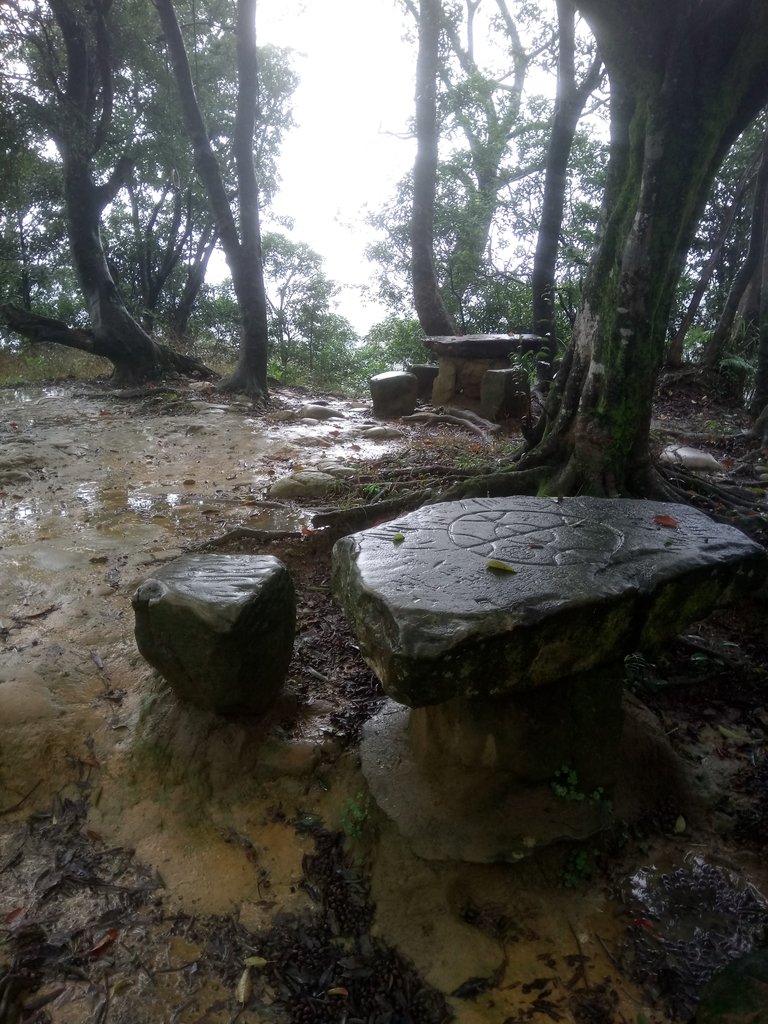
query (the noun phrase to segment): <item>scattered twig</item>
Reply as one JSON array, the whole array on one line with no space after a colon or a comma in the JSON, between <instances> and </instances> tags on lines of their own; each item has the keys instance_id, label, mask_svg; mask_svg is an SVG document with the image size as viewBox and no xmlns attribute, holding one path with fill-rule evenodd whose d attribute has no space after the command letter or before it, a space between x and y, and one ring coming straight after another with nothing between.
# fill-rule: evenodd
<instances>
[{"instance_id":1,"label":"scattered twig","mask_svg":"<svg viewBox=\"0 0 768 1024\"><path fill-rule=\"evenodd\" d=\"M61 606L57 604L53 604L39 611L22 616L12 614L8 617L18 624L21 624L39 619L47 616L53 612L59 610Z\"/></svg>"},{"instance_id":2,"label":"scattered twig","mask_svg":"<svg viewBox=\"0 0 768 1024\"><path fill-rule=\"evenodd\" d=\"M10 806L0 809L0 816L12 813L21 807L40 785L43 780L38 780L26 794L16 803Z\"/></svg>"},{"instance_id":3,"label":"scattered twig","mask_svg":"<svg viewBox=\"0 0 768 1024\"><path fill-rule=\"evenodd\" d=\"M581 942L577 933L573 926L572 922L568 918L568 925L577 947L579 955L579 965L585 989L591 989L586 966L587 957L585 956Z\"/></svg>"}]
</instances>

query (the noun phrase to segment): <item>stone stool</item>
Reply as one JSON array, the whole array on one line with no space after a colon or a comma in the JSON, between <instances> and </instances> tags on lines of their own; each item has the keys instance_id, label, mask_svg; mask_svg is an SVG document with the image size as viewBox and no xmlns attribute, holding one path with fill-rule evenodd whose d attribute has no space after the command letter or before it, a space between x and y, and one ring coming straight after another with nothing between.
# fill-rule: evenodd
<instances>
[{"instance_id":1,"label":"stone stool","mask_svg":"<svg viewBox=\"0 0 768 1024\"><path fill-rule=\"evenodd\" d=\"M184 555L160 568L140 585L132 597L137 645L142 656L160 672L178 696L203 709L223 714L263 712L270 706L284 681L291 657L295 630L295 597L293 583L284 563L272 556L218 555Z\"/></svg>"},{"instance_id":2,"label":"stone stool","mask_svg":"<svg viewBox=\"0 0 768 1024\"><path fill-rule=\"evenodd\" d=\"M361 750L363 769L374 797L422 857L511 862L555 840L584 838L606 825L621 736L624 659L631 652L651 649L675 635L737 591L758 585L766 571L764 550L735 528L721 525L688 506L620 499L511 497L469 500L425 507L388 524L341 539L334 548L334 592L356 632L362 652L392 699L368 726Z\"/></svg>"},{"instance_id":3,"label":"stone stool","mask_svg":"<svg viewBox=\"0 0 768 1024\"><path fill-rule=\"evenodd\" d=\"M379 419L395 419L405 415L411 415L416 407L418 388L418 380L414 374L398 371L390 371L373 376L369 381L369 386L372 398L374 416Z\"/></svg>"}]
</instances>

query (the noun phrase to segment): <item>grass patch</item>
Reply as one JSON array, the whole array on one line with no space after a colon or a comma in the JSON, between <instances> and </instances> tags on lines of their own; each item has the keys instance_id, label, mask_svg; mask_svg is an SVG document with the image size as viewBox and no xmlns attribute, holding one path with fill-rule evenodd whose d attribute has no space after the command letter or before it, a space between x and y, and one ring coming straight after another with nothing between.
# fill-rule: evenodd
<instances>
[{"instance_id":1,"label":"grass patch","mask_svg":"<svg viewBox=\"0 0 768 1024\"><path fill-rule=\"evenodd\" d=\"M54 380L90 380L110 375L112 371L112 365L108 360L58 345L49 345L41 344L34 347L15 350L0 348L0 386L18 386L38 384Z\"/></svg>"}]
</instances>

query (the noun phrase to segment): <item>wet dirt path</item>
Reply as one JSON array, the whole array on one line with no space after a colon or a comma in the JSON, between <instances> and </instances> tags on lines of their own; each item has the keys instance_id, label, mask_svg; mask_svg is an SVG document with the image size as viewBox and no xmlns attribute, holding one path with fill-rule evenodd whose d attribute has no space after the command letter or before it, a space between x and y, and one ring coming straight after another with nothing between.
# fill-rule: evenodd
<instances>
[{"instance_id":1,"label":"wet dirt path","mask_svg":"<svg viewBox=\"0 0 768 1024\"><path fill-rule=\"evenodd\" d=\"M346 418L321 423L251 415L247 407L185 394L173 415L85 388L0 391L0 794L3 866L15 822L63 797L88 793L88 817L82 828L96 842L128 849L164 884L162 900L165 911L193 916L231 915L253 932L270 926L277 913L312 906L303 880L303 859L313 850L312 821L346 831L352 855L366 865L376 910L372 932L410 958L424 980L442 992L461 1024L508 1024L546 1019L584 1024L658 1024L669 1017L620 972L615 956L629 923L627 907L607 883L592 884L588 867L558 851L515 866L438 864L419 861L367 800L354 749L340 744L331 724L335 698L300 698L291 689L264 722L230 722L177 705L136 651L130 596L155 565L239 526L300 531L310 515L299 508L262 506L270 481L294 468L365 460L375 450L360 440L366 414L351 403L333 402ZM170 979L155 987L152 1006L138 977L110 996L109 1021L239 1021L243 1024L290 1020L266 1001L257 1010L244 1005L232 989L200 988L193 1003ZM92 990L71 984L45 1007L53 1022L107 1019ZM621 868L625 877L654 860L664 867L684 862L692 847L688 836L672 836ZM191 939L164 937L153 951L151 928L142 937L147 962L194 962L202 947ZM6 883L0 891L0 921L33 896L34 879L27 893ZM285 416L301 403L287 397L276 405Z\"/></svg>"}]
</instances>

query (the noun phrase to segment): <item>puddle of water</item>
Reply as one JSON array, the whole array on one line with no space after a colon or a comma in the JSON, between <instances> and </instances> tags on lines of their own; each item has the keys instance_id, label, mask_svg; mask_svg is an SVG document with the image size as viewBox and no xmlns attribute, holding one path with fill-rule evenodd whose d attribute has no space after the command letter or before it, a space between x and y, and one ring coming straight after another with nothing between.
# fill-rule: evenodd
<instances>
[{"instance_id":1,"label":"puddle of water","mask_svg":"<svg viewBox=\"0 0 768 1024\"><path fill-rule=\"evenodd\" d=\"M265 508L253 513L247 518L247 528L279 533L284 531L299 532L304 528L310 528L314 513L301 510L292 510L280 508Z\"/></svg>"}]
</instances>

